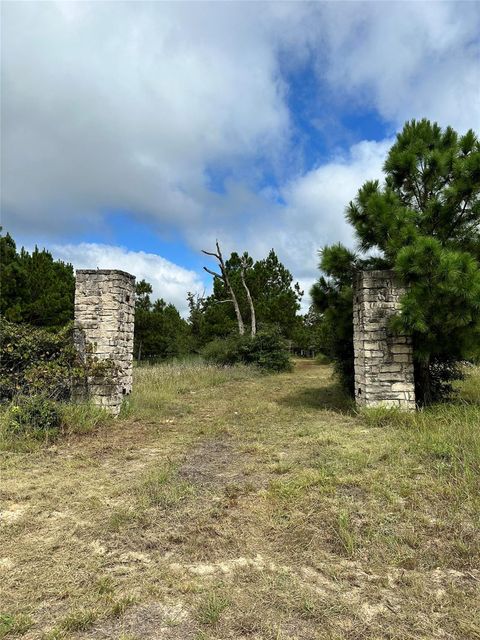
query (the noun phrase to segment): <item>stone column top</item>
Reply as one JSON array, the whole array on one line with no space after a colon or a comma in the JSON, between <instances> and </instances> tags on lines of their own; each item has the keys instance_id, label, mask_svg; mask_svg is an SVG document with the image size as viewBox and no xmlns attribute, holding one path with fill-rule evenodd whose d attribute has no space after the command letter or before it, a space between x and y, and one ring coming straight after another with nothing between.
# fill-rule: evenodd
<instances>
[{"instance_id":1,"label":"stone column top","mask_svg":"<svg viewBox=\"0 0 480 640\"><path fill-rule=\"evenodd\" d=\"M135 276L129 273L122 270L116 269L76 269L76 276L83 275L96 275L94 274L103 275L107 275L118 274L131 279L135 281Z\"/></svg>"}]
</instances>

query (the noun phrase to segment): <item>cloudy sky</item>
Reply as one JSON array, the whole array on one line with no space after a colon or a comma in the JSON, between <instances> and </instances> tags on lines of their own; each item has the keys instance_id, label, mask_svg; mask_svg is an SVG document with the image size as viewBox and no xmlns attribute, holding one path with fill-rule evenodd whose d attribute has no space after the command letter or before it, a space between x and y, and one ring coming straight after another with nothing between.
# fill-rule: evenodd
<instances>
[{"instance_id":1,"label":"cloudy sky","mask_svg":"<svg viewBox=\"0 0 480 640\"><path fill-rule=\"evenodd\" d=\"M247 2L2 2L1 170L2 224L20 244L47 246L55 255L80 267L118 267L153 282L155 293L185 310L185 292L210 285L200 248L211 249L217 237L226 250L247 251L261 259L272 246L306 290L317 276L318 247L340 240L352 244L353 239L343 217L345 206L365 179L380 177L384 156L406 119L428 117L463 132L469 128L480 129L480 2L279 2L273 3Z\"/></svg>"}]
</instances>

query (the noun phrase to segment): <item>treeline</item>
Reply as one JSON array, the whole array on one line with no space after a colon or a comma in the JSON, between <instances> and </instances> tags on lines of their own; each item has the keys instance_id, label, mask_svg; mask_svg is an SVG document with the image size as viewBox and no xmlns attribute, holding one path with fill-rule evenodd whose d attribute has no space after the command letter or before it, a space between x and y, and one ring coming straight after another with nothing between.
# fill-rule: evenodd
<instances>
[{"instance_id":1,"label":"treeline","mask_svg":"<svg viewBox=\"0 0 480 640\"><path fill-rule=\"evenodd\" d=\"M12 236L8 233L4 235L0 234L0 262L1 270L0 293L0 315L7 320L16 323L26 323L39 327L60 328L73 319L75 282L73 266L58 260L54 260L50 252L44 249L40 250L36 247L31 254L22 247L18 252Z\"/></svg>"},{"instance_id":2,"label":"treeline","mask_svg":"<svg viewBox=\"0 0 480 640\"><path fill-rule=\"evenodd\" d=\"M203 352L212 341L228 338L238 333L236 317L230 294L221 278L214 277L211 295L188 294L189 317L183 318L176 307L162 299L152 299L153 288L145 279L136 284L136 302L134 355L137 360L161 360ZM0 290L0 316L10 322L27 324L52 330L61 328L73 321L75 280L72 265L53 258L49 250L36 248L30 253L23 247L18 251L12 235L0 234L1 285ZM234 252L224 263L231 287L235 294L248 334L251 329L251 309L241 277L240 264L246 265L243 275L255 308L256 328L260 333L272 332L299 348L320 350L326 341L321 315L312 308L304 317L299 312L303 293L290 272L280 261L273 248L264 259L254 261L246 252L241 256Z\"/></svg>"}]
</instances>

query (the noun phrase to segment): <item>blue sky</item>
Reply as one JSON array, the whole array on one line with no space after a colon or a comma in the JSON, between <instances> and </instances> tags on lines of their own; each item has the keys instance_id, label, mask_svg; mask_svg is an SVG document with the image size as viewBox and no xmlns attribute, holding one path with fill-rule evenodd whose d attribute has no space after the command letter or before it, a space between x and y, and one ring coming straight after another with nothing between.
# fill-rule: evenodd
<instances>
[{"instance_id":1,"label":"blue sky","mask_svg":"<svg viewBox=\"0 0 480 640\"><path fill-rule=\"evenodd\" d=\"M380 177L383 161L396 133L407 119L427 117L460 130L480 129L480 4L473 2L160 3L60 2L2 3L2 224L21 245L45 245L57 256L79 267L118 267L152 281L155 294L173 302L185 313L185 292L210 287L200 249L210 249L217 237L226 251L247 251L261 259L272 246L307 291L317 276L318 248L338 240L355 244L342 212L364 180Z\"/></svg>"}]
</instances>

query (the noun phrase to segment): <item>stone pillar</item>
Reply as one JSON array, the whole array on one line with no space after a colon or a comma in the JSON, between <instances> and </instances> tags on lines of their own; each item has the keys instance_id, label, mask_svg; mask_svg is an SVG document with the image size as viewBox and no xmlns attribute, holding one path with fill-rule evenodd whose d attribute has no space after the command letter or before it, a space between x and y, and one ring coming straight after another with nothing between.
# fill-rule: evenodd
<instances>
[{"instance_id":1,"label":"stone pillar","mask_svg":"<svg viewBox=\"0 0 480 640\"><path fill-rule=\"evenodd\" d=\"M378 406L396 407L406 410L415 410L413 355L411 339L407 336L395 336L388 328L389 318L400 310L400 299L406 290L398 281L393 271L364 271L357 274L354 283L353 316L354 332L355 380L355 397L358 405L367 407Z\"/></svg>"},{"instance_id":2,"label":"stone pillar","mask_svg":"<svg viewBox=\"0 0 480 640\"><path fill-rule=\"evenodd\" d=\"M121 270L76 270L76 276L74 333L76 346L83 358L92 356L100 361L107 360L112 363L111 373L88 378L83 387L75 390L76 399L89 399L95 404L105 408L115 415L119 413L123 399L131 392L132 384L133 350L135 297L135 277Z\"/></svg>"}]
</instances>

